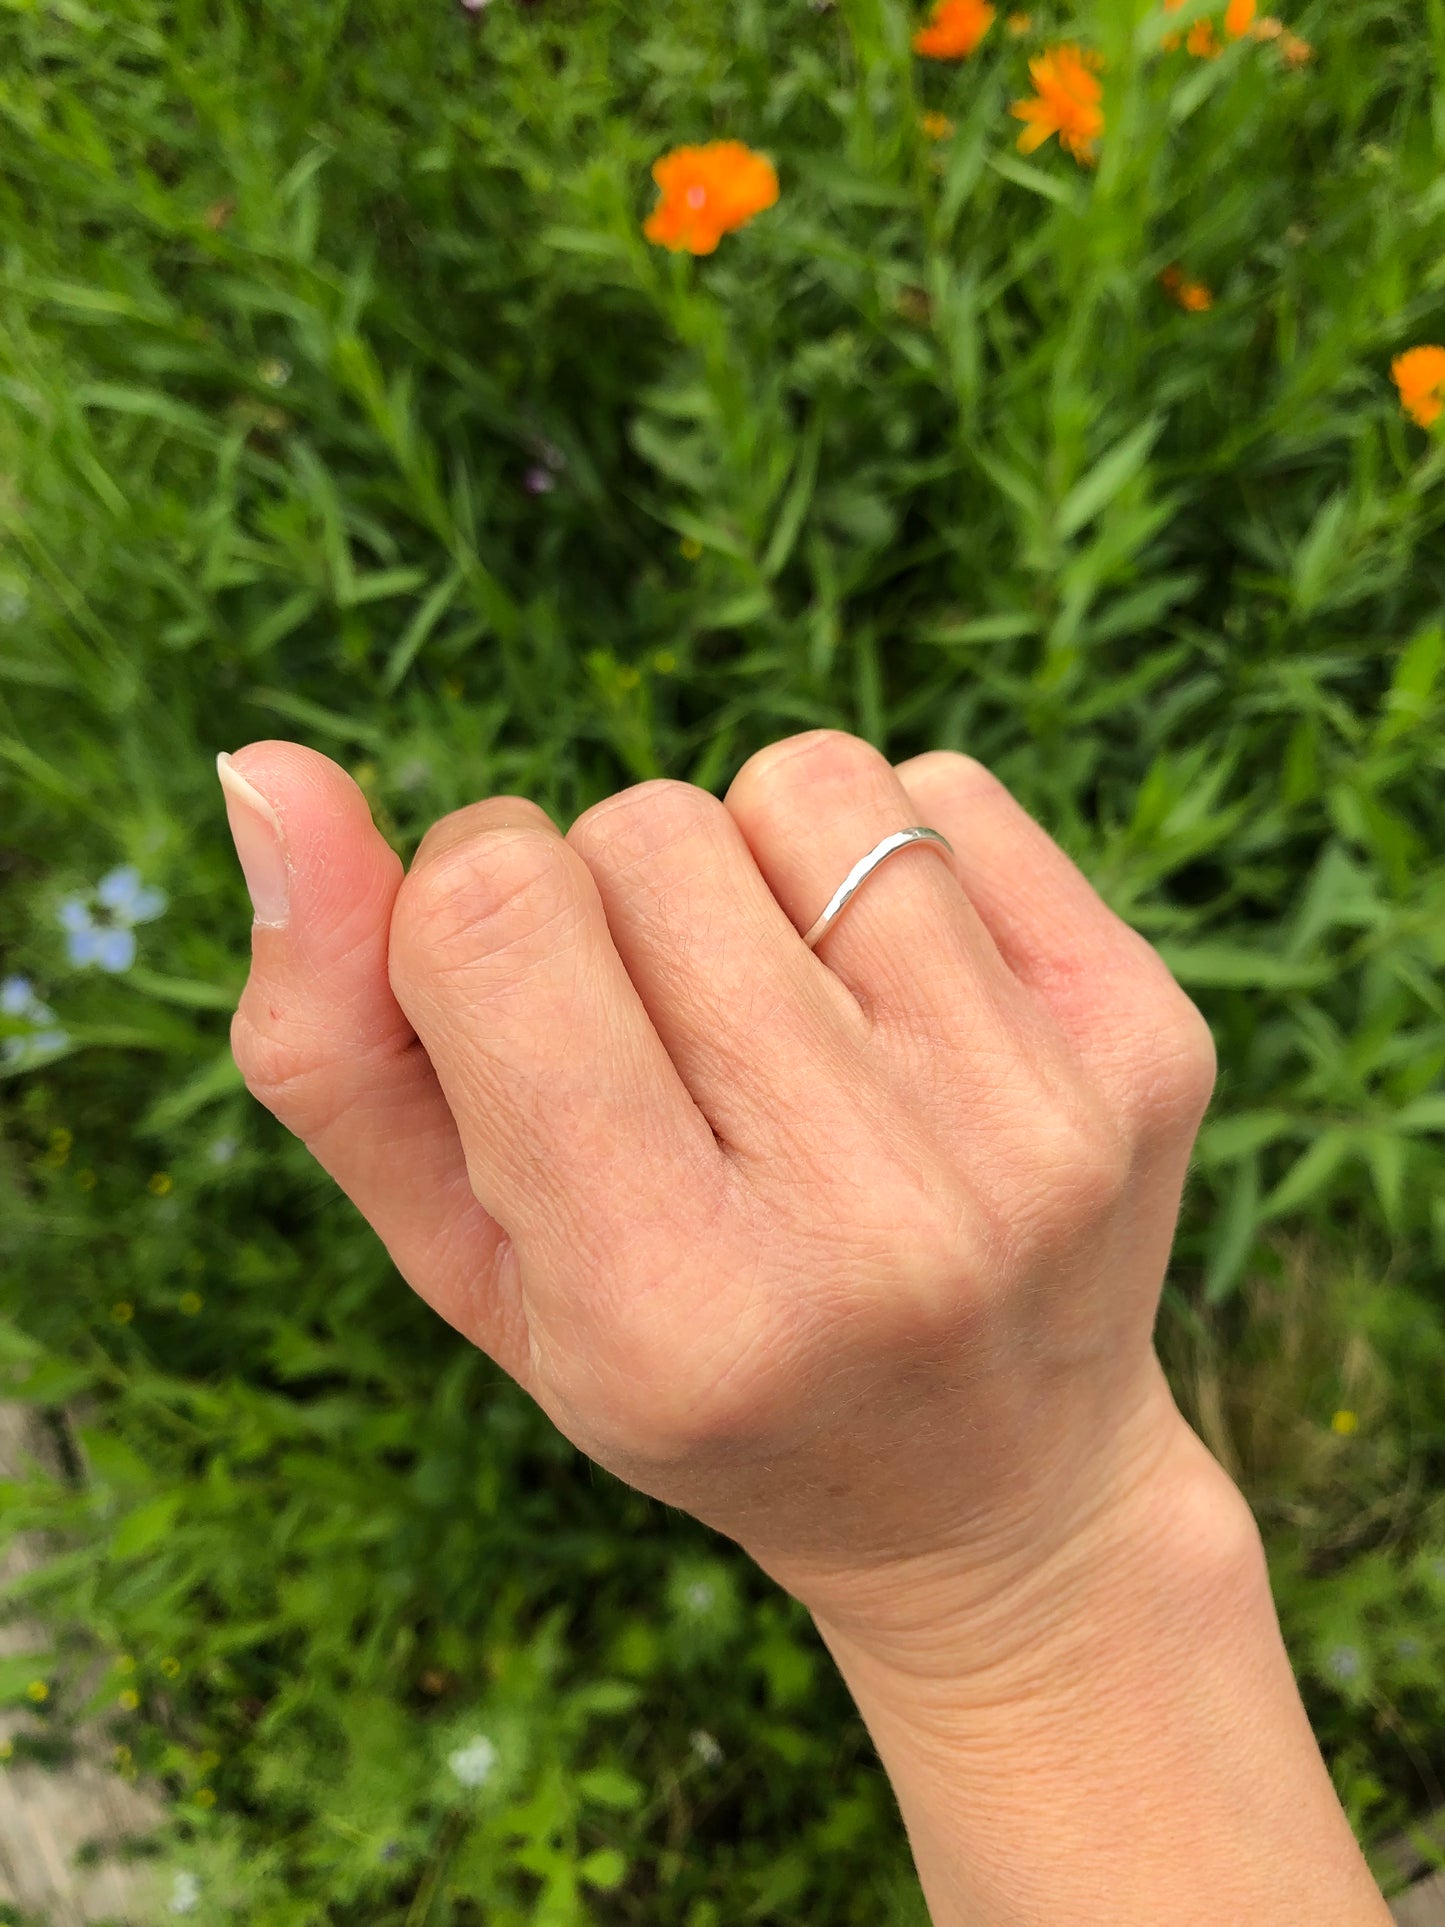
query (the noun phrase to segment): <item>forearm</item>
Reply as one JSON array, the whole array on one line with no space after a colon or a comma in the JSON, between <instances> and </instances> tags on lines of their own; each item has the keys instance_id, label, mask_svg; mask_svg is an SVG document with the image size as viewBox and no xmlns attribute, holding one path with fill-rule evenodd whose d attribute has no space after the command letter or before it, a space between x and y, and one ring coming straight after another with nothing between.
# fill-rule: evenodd
<instances>
[{"instance_id":1,"label":"forearm","mask_svg":"<svg viewBox=\"0 0 1445 1927\"><path fill-rule=\"evenodd\" d=\"M818 1621L868 1726L898 1799L935 1927L1295 1927L1307 1920L1338 1927L1388 1927L1389 1914L1352 1836L1307 1721L1279 1632L1258 1534L1240 1494L1186 1427L1157 1485L1023 1593L1000 1598L992 1626L971 1603L952 1678L936 1639L917 1649L895 1638L865 1644Z\"/></svg>"}]
</instances>

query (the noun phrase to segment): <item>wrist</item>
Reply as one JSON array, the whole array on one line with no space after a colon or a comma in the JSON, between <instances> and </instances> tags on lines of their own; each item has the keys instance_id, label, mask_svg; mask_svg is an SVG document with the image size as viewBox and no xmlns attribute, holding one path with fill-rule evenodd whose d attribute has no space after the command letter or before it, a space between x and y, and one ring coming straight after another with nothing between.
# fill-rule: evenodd
<instances>
[{"instance_id":1,"label":"wrist","mask_svg":"<svg viewBox=\"0 0 1445 1927\"><path fill-rule=\"evenodd\" d=\"M897 1604L815 1617L863 1716L898 1800L935 1927L1090 1927L1106 1917L1116 1927L1216 1927L1228 1920L1278 1927L1326 1917L1341 1927L1389 1927L1389 1917L1340 1806L1301 1705L1274 1611L1260 1537L1243 1496L1181 1418L1146 1465L1038 1561L1004 1575L923 1576L911 1613Z\"/></svg>"},{"instance_id":2,"label":"wrist","mask_svg":"<svg viewBox=\"0 0 1445 1927\"><path fill-rule=\"evenodd\" d=\"M999 1560L934 1557L899 1570L854 1577L849 1587L831 1587L809 1610L856 1697L886 1714L940 1730L968 1727L975 1709L1027 1708L1064 1714L1074 1701L1089 1702L1100 1662L1113 1647L1159 1645L1274 1614L1261 1538L1244 1496L1171 1404L1171 1419L1113 1480L1055 1525L1042 1547Z\"/></svg>"},{"instance_id":3,"label":"wrist","mask_svg":"<svg viewBox=\"0 0 1445 1927\"><path fill-rule=\"evenodd\" d=\"M941 1510L955 1521L944 1536L846 1565L771 1558L750 1547L757 1562L807 1607L834 1653L872 1671L936 1688L994 1671L1019 1653L1036 1673L1041 1640L1064 1643L1070 1626L1124 1585L1132 1569L1162 1567L1187 1586L1190 1567L1208 1571L1259 1556L1258 1536L1243 1497L1183 1419L1152 1350L1129 1395L1115 1391L1112 1424L1076 1412L1055 1428L1052 1444L1015 1452L1002 1465L986 1506L970 1490L986 1441L940 1451L939 1486L954 1486Z\"/></svg>"}]
</instances>

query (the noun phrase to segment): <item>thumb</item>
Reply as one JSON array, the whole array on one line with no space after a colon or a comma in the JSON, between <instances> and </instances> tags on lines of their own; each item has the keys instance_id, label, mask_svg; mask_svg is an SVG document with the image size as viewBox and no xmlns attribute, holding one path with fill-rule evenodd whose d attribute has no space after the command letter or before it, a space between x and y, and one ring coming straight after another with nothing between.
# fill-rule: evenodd
<instances>
[{"instance_id":1,"label":"thumb","mask_svg":"<svg viewBox=\"0 0 1445 1927\"><path fill-rule=\"evenodd\" d=\"M263 741L217 759L228 819L255 913L251 971L232 1026L232 1051L251 1093L306 1145L376 1229L403 1275L427 1302L525 1384L528 1349L510 1242L472 1194L457 1130L428 1058L391 991L386 966L391 915L403 865L376 829L362 793L346 772L328 758L292 742Z\"/></svg>"}]
</instances>

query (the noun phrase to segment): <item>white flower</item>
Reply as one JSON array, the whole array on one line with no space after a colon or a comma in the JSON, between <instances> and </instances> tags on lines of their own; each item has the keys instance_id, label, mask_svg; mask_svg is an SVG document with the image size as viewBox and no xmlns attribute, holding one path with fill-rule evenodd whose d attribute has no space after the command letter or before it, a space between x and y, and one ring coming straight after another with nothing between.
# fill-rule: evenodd
<instances>
[{"instance_id":1,"label":"white flower","mask_svg":"<svg viewBox=\"0 0 1445 1927\"><path fill-rule=\"evenodd\" d=\"M689 1584L684 1591L684 1602L691 1611L701 1616L709 1612L715 1602L716 1590L712 1582L705 1579L699 1579Z\"/></svg>"},{"instance_id":2,"label":"white flower","mask_svg":"<svg viewBox=\"0 0 1445 1927\"><path fill-rule=\"evenodd\" d=\"M498 1759L497 1749L491 1740L482 1734L448 1755L447 1765L461 1784L470 1789L481 1787L491 1776Z\"/></svg>"},{"instance_id":3,"label":"white flower","mask_svg":"<svg viewBox=\"0 0 1445 1927\"><path fill-rule=\"evenodd\" d=\"M0 1015L20 1021L30 1027L27 1033L7 1036L0 1040L0 1062L26 1068L59 1054L69 1046L70 1037L59 1025L55 1013L38 998L29 979L14 974L0 982Z\"/></svg>"},{"instance_id":4,"label":"white flower","mask_svg":"<svg viewBox=\"0 0 1445 1927\"><path fill-rule=\"evenodd\" d=\"M214 1139L208 1148L207 1156L214 1165L223 1166L233 1161L239 1147L238 1141L233 1135L222 1135Z\"/></svg>"},{"instance_id":5,"label":"white flower","mask_svg":"<svg viewBox=\"0 0 1445 1927\"><path fill-rule=\"evenodd\" d=\"M186 1870L180 1870L175 1875L168 1911L174 1915L185 1915L194 1912L200 1901L200 1883L194 1874Z\"/></svg>"},{"instance_id":6,"label":"white flower","mask_svg":"<svg viewBox=\"0 0 1445 1927\"><path fill-rule=\"evenodd\" d=\"M704 1766L715 1767L721 1763L724 1757L723 1749L715 1737L705 1730L699 1728L690 1735L690 1748L695 1758Z\"/></svg>"},{"instance_id":7,"label":"white flower","mask_svg":"<svg viewBox=\"0 0 1445 1927\"><path fill-rule=\"evenodd\" d=\"M413 756L396 767L392 779L396 787L408 793L423 789L432 779L432 765L424 756Z\"/></svg>"},{"instance_id":8,"label":"white flower","mask_svg":"<svg viewBox=\"0 0 1445 1927\"><path fill-rule=\"evenodd\" d=\"M1360 1676L1363 1666L1363 1656L1357 1647L1342 1644L1331 1649L1325 1656L1325 1669L1338 1681L1347 1682Z\"/></svg>"}]
</instances>

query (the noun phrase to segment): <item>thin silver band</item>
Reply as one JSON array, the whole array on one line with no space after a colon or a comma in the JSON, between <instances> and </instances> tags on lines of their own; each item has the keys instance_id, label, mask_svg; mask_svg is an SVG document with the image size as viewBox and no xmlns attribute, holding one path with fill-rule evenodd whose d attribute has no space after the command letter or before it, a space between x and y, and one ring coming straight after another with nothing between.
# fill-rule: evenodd
<instances>
[{"instance_id":1,"label":"thin silver band","mask_svg":"<svg viewBox=\"0 0 1445 1927\"><path fill-rule=\"evenodd\" d=\"M816 921L805 934L803 939L810 948L814 948L872 872L894 853L916 842L932 842L952 854L952 846L939 831L922 826L906 829L885 837L852 867Z\"/></svg>"}]
</instances>

